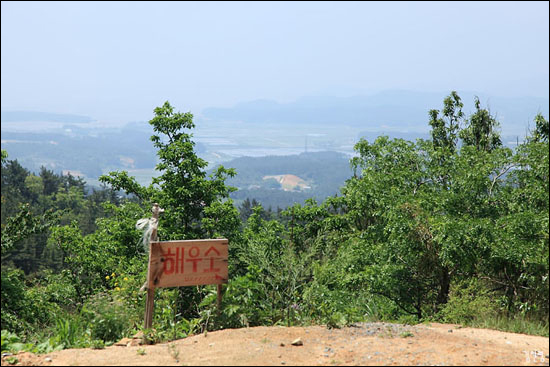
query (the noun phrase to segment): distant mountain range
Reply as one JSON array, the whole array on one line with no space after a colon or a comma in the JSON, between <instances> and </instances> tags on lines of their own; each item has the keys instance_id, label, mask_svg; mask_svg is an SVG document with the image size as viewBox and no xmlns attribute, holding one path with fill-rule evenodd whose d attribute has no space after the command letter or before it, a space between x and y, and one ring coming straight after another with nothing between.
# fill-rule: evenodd
<instances>
[{"instance_id":1,"label":"distant mountain range","mask_svg":"<svg viewBox=\"0 0 550 367\"><path fill-rule=\"evenodd\" d=\"M304 97L289 103L280 103L264 99L240 103L230 108L207 108L202 111L202 117L212 120L239 121L258 124L273 123L284 125L321 125L334 124L361 127L366 130L377 131L383 130L424 132L429 130L428 121L428 111L432 109L442 109L443 99L450 93L429 93L406 91L387 91L369 96L337 97ZM539 111L548 117L549 99L537 97L518 97L514 98L496 97L478 94L483 107L488 108L501 124L503 133L523 133L528 124L532 124L534 117ZM477 94L470 92L458 92L464 104L464 111L467 116L474 112L474 98Z\"/></svg>"}]
</instances>

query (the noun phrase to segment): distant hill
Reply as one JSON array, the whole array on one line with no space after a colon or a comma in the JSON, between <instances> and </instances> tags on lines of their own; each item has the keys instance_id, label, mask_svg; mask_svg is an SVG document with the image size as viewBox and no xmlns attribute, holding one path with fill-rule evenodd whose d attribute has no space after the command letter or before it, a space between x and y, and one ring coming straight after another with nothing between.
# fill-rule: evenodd
<instances>
[{"instance_id":1,"label":"distant hill","mask_svg":"<svg viewBox=\"0 0 550 367\"><path fill-rule=\"evenodd\" d=\"M259 124L266 123L275 123L283 125L293 125L298 124L315 126L333 124L353 126L375 131L386 129L394 131L408 131L427 132L429 128L428 123L428 111L432 109L441 109L444 98L451 92L433 93L391 90L368 96L338 97L328 97L324 96L304 97L289 103L280 103L268 100L258 100L241 103L229 108L207 108L201 112L205 118L213 120L239 121ZM472 92L458 91L464 105L464 112L468 115L474 112L474 97L478 95L483 107L488 107L500 122L504 133L516 133L523 132L528 124L532 122L535 115L540 111L548 117L549 105L549 98L523 97L512 98L489 96Z\"/></svg>"},{"instance_id":2,"label":"distant hill","mask_svg":"<svg viewBox=\"0 0 550 367\"><path fill-rule=\"evenodd\" d=\"M83 135L68 135L53 133L32 133L2 132L2 149L7 149L10 159L16 159L24 166L34 172L39 171L41 166L59 172L67 170L81 172L87 179L96 178L106 169L151 168L156 164L156 155L155 150L149 140L149 135L130 129L124 129L116 134L108 132L97 136Z\"/></svg>"},{"instance_id":3,"label":"distant hill","mask_svg":"<svg viewBox=\"0 0 550 367\"><path fill-rule=\"evenodd\" d=\"M302 203L309 198L314 198L321 201L325 198L339 193L340 188L352 174L348 155L336 152L319 152L303 153L296 155L253 157L240 157L224 163L223 166L227 168L234 168L237 173L236 177L227 180L227 184L239 188L230 196L238 202L247 198L257 200L266 208L270 207L274 209L278 207L284 208L295 203Z\"/></svg>"},{"instance_id":4,"label":"distant hill","mask_svg":"<svg viewBox=\"0 0 550 367\"><path fill-rule=\"evenodd\" d=\"M82 115L64 114L42 112L32 111L1 111L1 122L23 122L38 121L51 122L74 123L88 123L93 121L92 117Z\"/></svg>"}]
</instances>

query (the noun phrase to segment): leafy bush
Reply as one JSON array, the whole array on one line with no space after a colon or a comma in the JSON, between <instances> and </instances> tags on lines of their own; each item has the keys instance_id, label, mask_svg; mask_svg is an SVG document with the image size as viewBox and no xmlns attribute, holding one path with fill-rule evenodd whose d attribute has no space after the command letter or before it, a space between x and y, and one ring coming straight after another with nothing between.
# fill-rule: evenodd
<instances>
[{"instance_id":1,"label":"leafy bush","mask_svg":"<svg viewBox=\"0 0 550 367\"><path fill-rule=\"evenodd\" d=\"M111 342L118 341L130 327L129 322L129 318L126 307L121 300L106 293L99 293L86 302L81 312L83 319L86 323L90 331L90 335L93 340L102 340L106 342Z\"/></svg>"},{"instance_id":2,"label":"leafy bush","mask_svg":"<svg viewBox=\"0 0 550 367\"><path fill-rule=\"evenodd\" d=\"M22 343L20 338L16 334L12 333L7 330L1 330L1 353L8 352L18 352L24 349L25 345Z\"/></svg>"},{"instance_id":3,"label":"leafy bush","mask_svg":"<svg viewBox=\"0 0 550 367\"><path fill-rule=\"evenodd\" d=\"M250 266L247 274L230 280L224 293L222 300L222 309L220 314L216 319L216 326L223 328L235 328L270 324L282 317L279 315L274 315L270 300L265 285L259 281L260 276L258 267ZM202 306L209 306L207 316L210 316L216 303L216 298L217 292L213 290L203 301Z\"/></svg>"},{"instance_id":4,"label":"leafy bush","mask_svg":"<svg viewBox=\"0 0 550 367\"><path fill-rule=\"evenodd\" d=\"M166 289L159 289L155 297L154 324L155 330L151 332L151 340L162 341L172 340L186 337L191 333L195 331L197 327L198 320L189 320L183 317L179 311L178 303L181 295L179 289Z\"/></svg>"},{"instance_id":5,"label":"leafy bush","mask_svg":"<svg viewBox=\"0 0 550 367\"><path fill-rule=\"evenodd\" d=\"M56 345L61 345L64 349L68 348L81 347L87 346L86 340L84 332L84 326L81 319L72 317L67 317L65 318L60 318L56 320L55 336L54 336L53 340Z\"/></svg>"},{"instance_id":6,"label":"leafy bush","mask_svg":"<svg viewBox=\"0 0 550 367\"><path fill-rule=\"evenodd\" d=\"M34 286L30 287L25 283L23 271L16 269L8 269L2 269L2 307L1 311L2 319L2 329L6 329L18 333L30 333L41 330L53 324L62 311L59 303L66 305L67 301L60 302L56 295L57 294L54 288L63 288L66 284L62 283L60 284L56 283L55 279L47 279L48 285L43 285L36 281ZM68 290L62 291L66 294L70 293L70 286Z\"/></svg>"},{"instance_id":7,"label":"leafy bush","mask_svg":"<svg viewBox=\"0 0 550 367\"><path fill-rule=\"evenodd\" d=\"M2 330L6 329L15 332L21 332L29 327L28 322L25 318L21 317L27 305L25 298L25 293L26 287L23 278L23 271L18 269L2 268L1 277L1 326Z\"/></svg>"},{"instance_id":8,"label":"leafy bush","mask_svg":"<svg viewBox=\"0 0 550 367\"><path fill-rule=\"evenodd\" d=\"M496 317L499 311L498 305L494 300L494 296L483 283L475 279L471 279L452 285L449 298L447 303L438 315L443 321L451 323L471 323L472 321L492 318Z\"/></svg>"}]
</instances>

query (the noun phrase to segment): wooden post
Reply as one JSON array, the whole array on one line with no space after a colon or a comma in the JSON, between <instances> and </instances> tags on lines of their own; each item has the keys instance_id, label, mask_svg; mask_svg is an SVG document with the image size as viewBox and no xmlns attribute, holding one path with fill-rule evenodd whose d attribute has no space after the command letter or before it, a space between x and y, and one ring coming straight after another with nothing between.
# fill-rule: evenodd
<instances>
[{"instance_id":1,"label":"wooden post","mask_svg":"<svg viewBox=\"0 0 550 367\"><path fill-rule=\"evenodd\" d=\"M153 316L154 304L155 288L147 288L146 300L145 317L145 321L144 325L145 329L150 329L152 325L152 318Z\"/></svg>"},{"instance_id":2,"label":"wooden post","mask_svg":"<svg viewBox=\"0 0 550 367\"><path fill-rule=\"evenodd\" d=\"M152 325L153 317L154 306L155 288L154 286L150 287L149 279L147 279L147 287L146 304L144 321L144 325L145 329L150 329ZM151 234L150 242L149 259L150 261L152 251L150 243L157 240L157 231L159 214L165 210L160 209L158 203L154 203L152 210L153 214L154 223L152 223L153 227Z\"/></svg>"},{"instance_id":3,"label":"wooden post","mask_svg":"<svg viewBox=\"0 0 550 367\"><path fill-rule=\"evenodd\" d=\"M221 311L222 292L222 284L218 284L217 287L217 312L218 316L220 315Z\"/></svg>"}]
</instances>

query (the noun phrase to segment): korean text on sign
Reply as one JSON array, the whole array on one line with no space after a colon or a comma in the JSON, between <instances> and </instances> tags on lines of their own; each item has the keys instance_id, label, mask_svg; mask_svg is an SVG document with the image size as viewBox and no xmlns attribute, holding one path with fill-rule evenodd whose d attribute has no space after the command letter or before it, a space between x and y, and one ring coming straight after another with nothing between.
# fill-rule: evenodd
<instances>
[{"instance_id":1,"label":"korean text on sign","mask_svg":"<svg viewBox=\"0 0 550 367\"><path fill-rule=\"evenodd\" d=\"M228 276L227 264L228 252L228 241L225 239L218 239L214 240L200 240L151 242L151 268L154 269L150 274L150 279L155 287L163 287L226 283Z\"/></svg>"}]
</instances>

